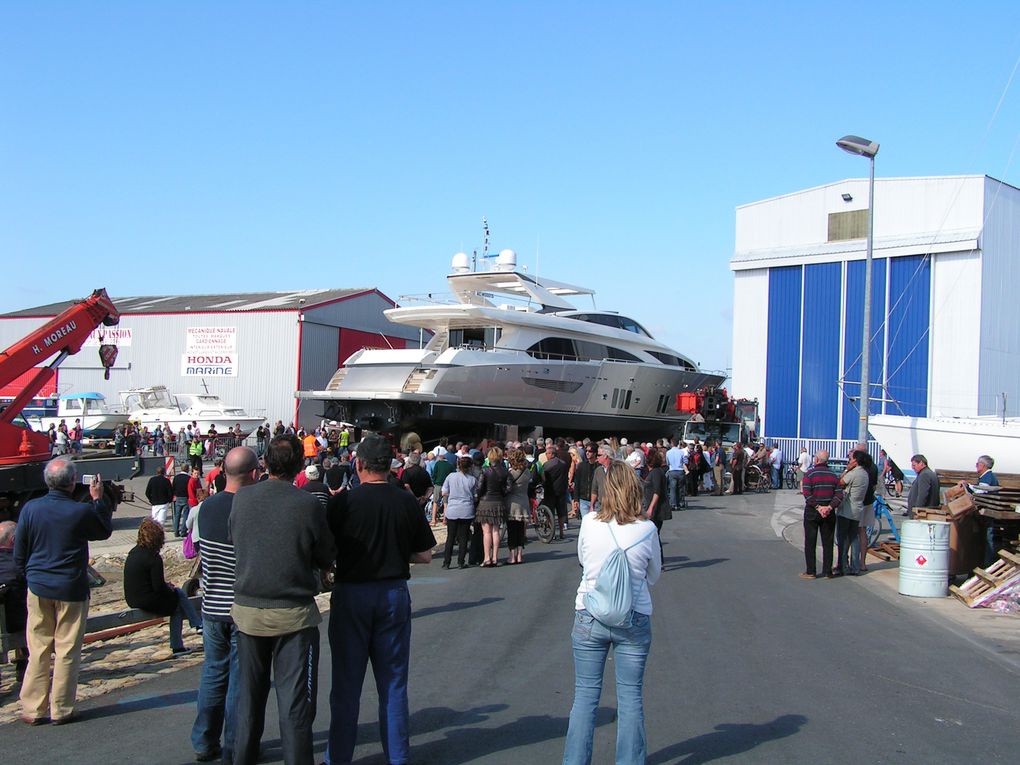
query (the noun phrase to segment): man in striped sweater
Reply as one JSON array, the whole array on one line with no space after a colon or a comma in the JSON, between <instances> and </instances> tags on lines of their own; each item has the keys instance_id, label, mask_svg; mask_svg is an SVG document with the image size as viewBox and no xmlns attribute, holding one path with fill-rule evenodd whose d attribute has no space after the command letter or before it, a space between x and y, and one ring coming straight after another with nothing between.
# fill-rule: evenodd
<instances>
[{"instance_id":1,"label":"man in striped sweater","mask_svg":"<svg viewBox=\"0 0 1020 765\"><path fill-rule=\"evenodd\" d=\"M840 505L842 498L838 478L828 465L829 453L823 449L814 455L814 465L805 475L802 482L802 489L805 500L805 506L803 520L804 528L806 571L800 574L801 579L817 579L816 566L816 549L817 539L820 531L822 548L822 575L828 578L833 578L833 542L836 525L836 508Z\"/></svg>"},{"instance_id":2,"label":"man in striped sweater","mask_svg":"<svg viewBox=\"0 0 1020 765\"><path fill-rule=\"evenodd\" d=\"M226 478L225 489L204 500L199 521L201 532L201 566L203 598L203 634L204 660L197 700L197 716L191 734L192 744L198 761L210 761L222 758L224 762L232 762L237 701L237 672L238 668L236 628L230 614L234 599L235 565L234 547L228 540L229 519L235 494L239 489L256 481L258 462L255 452L247 447L235 447L226 456L223 467Z\"/></svg>"}]
</instances>

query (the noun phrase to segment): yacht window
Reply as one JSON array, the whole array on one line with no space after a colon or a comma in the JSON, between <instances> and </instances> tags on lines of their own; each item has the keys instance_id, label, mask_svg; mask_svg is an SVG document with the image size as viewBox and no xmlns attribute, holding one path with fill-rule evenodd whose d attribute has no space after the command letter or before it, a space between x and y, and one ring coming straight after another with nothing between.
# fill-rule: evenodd
<instances>
[{"instance_id":1,"label":"yacht window","mask_svg":"<svg viewBox=\"0 0 1020 765\"><path fill-rule=\"evenodd\" d=\"M649 333L639 324L634 320L627 317L619 316L618 318L620 322L620 328L633 333L650 337Z\"/></svg>"},{"instance_id":2,"label":"yacht window","mask_svg":"<svg viewBox=\"0 0 1020 765\"><path fill-rule=\"evenodd\" d=\"M452 347L493 348L501 335L501 328L495 327L487 327L483 328L449 329L449 346Z\"/></svg>"},{"instance_id":3,"label":"yacht window","mask_svg":"<svg viewBox=\"0 0 1020 765\"><path fill-rule=\"evenodd\" d=\"M649 350L648 353L663 363L670 366L682 366L679 358L675 356L657 351Z\"/></svg>"},{"instance_id":4,"label":"yacht window","mask_svg":"<svg viewBox=\"0 0 1020 765\"><path fill-rule=\"evenodd\" d=\"M81 399L65 399L65 407L66 411L71 412L76 412L82 410L82 403Z\"/></svg>"},{"instance_id":5,"label":"yacht window","mask_svg":"<svg viewBox=\"0 0 1020 765\"><path fill-rule=\"evenodd\" d=\"M603 344L589 341L579 340L575 341L577 357L582 360L589 360L600 361L607 358L607 347Z\"/></svg>"},{"instance_id":6,"label":"yacht window","mask_svg":"<svg viewBox=\"0 0 1020 765\"><path fill-rule=\"evenodd\" d=\"M550 337L544 339L528 348L528 353L536 358L545 359L573 359L577 358L577 352L575 348L573 340L565 338Z\"/></svg>"},{"instance_id":7,"label":"yacht window","mask_svg":"<svg viewBox=\"0 0 1020 765\"><path fill-rule=\"evenodd\" d=\"M624 350L608 346L606 349L607 353L606 358L612 360L618 361L639 362L640 360L638 357Z\"/></svg>"}]
</instances>

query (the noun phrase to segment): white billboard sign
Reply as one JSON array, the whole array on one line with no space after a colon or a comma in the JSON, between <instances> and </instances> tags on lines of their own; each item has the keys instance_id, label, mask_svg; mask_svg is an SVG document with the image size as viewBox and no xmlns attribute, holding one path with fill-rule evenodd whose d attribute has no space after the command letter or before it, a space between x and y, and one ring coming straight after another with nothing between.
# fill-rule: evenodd
<instances>
[{"instance_id":1,"label":"white billboard sign","mask_svg":"<svg viewBox=\"0 0 1020 765\"><path fill-rule=\"evenodd\" d=\"M186 327L186 352L191 353L236 353L236 326L224 327Z\"/></svg>"},{"instance_id":2,"label":"white billboard sign","mask_svg":"<svg viewBox=\"0 0 1020 765\"><path fill-rule=\"evenodd\" d=\"M119 326L107 327L96 328L91 332L83 343L83 347L97 347L101 344L114 344L123 347L130 347L132 344L132 328ZM104 335L101 343L99 335Z\"/></svg>"}]
</instances>

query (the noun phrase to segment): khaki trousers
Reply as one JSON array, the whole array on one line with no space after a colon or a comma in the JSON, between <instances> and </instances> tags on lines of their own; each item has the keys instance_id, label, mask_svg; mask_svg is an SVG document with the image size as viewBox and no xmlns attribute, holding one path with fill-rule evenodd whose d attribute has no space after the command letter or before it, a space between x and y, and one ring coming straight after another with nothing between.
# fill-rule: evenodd
<instances>
[{"instance_id":1,"label":"khaki trousers","mask_svg":"<svg viewBox=\"0 0 1020 765\"><path fill-rule=\"evenodd\" d=\"M42 598L29 591L28 598L27 641L30 653L28 666L20 694L23 715L32 718L62 719L71 715L74 707L89 601L71 602Z\"/></svg>"}]
</instances>

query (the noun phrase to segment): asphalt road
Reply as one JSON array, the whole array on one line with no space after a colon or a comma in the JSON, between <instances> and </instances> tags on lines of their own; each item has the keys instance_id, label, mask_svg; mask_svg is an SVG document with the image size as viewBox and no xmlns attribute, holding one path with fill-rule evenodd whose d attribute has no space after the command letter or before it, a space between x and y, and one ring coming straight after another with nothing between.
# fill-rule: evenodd
<instances>
[{"instance_id":1,"label":"asphalt road","mask_svg":"<svg viewBox=\"0 0 1020 765\"><path fill-rule=\"evenodd\" d=\"M1017 653L987 646L978 635L940 623L899 596L878 593L868 578L801 581L802 553L772 530L774 498L768 496L701 500L665 526L667 570L654 590L653 644L645 682L648 765L691 765L710 762L787 763L1015 763L1020 724L1017 697L1020 662ZM578 570L573 539L563 543L529 545L523 567L442 571L437 563L415 567L411 583L414 605L411 693L412 761L424 765L559 763L572 695L573 675L569 636ZM6 762L111 763L184 763L193 760L189 740L199 671L186 670L81 704L82 721L63 728L4 725L1 745ZM356 762L381 765L374 685L369 674L364 691ZM615 737L615 698L610 665L595 740L595 763L612 763ZM328 724L329 655L324 628L315 746L322 753ZM280 762L273 706L264 744L265 762Z\"/></svg>"}]
</instances>

